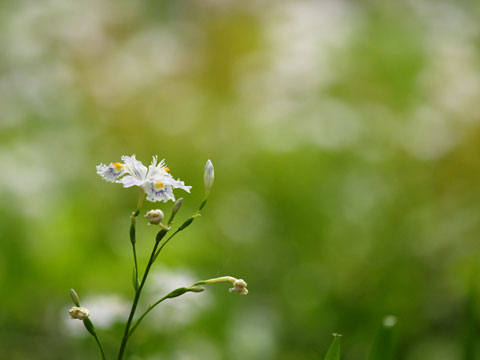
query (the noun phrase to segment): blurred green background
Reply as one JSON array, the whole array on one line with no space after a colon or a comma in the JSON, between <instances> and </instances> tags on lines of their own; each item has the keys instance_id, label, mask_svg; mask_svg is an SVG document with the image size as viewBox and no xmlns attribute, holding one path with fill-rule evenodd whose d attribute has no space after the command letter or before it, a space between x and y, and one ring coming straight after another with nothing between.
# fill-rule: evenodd
<instances>
[{"instance_id":1,"label":"blurred green background","mask_svg":"<svg viewBox=\"0 0 480 360\"><path fill-rule=\"evenodd\" d=\"M480 211L480 4L476 1L237 1L231 0L171 1L44 0L40 1L2 1L0 7L0 275L0 359L97 359L97 349L78 321L68 319L69 289L73 286L91 312L110 359L116 352L133 293L131 286L132 258L128 236L129 216L136 204L137 190L107 183L95 174L95 164L119 161L121 155L135 155L146 164L153 154L165 159L174 176L193 186L191 196L186 196L178 221L191 215L203 196L203 166L210 157L216 167L216 184L203 216L164 250L147 285L142 307L172 289L202 279L229 274L247 280L250 294L245 297L227 292L228 284L211 286L203 294L188 294L157 309L132 338L127 359L217 360L321 359L331 340L331 332L342 332L343 360L365 359L379 323L385 315L397 315L396 359L415 360L474 359L477 332ZM142 269L154 241L155 230L138 218L138 251ZM144 211L159 204L145 203ZM169 212L172 203L159 206Z\"/></svg>"}]
</instances>

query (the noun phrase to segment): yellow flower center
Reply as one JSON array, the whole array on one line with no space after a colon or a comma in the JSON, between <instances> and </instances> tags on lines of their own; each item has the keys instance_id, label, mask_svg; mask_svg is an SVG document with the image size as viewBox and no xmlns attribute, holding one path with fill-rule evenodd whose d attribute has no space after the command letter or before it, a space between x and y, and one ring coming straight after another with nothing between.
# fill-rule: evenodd
<instances>
[{"instance_id":1,"label":"yellow flower center","mask_svg":"<svg viewBox=\"0 0 480 360\"><path fill-rule=\"evenodd\" d=\"M171 170L167 167L163 169L167 172L168 172Z\"/></svg>"},{"instance_id":2,"label":"yellow flower center","mask_svg":"<svg viewBox=\"0 0 480 360\"><path fill-rule=\"evenodd\" d=\"M115 163L111 164L118 170L121 170L124 166L123 164L119 163Z\"/></svg>"},{"instance_id":3,"label":"yellow flower center","mask_svg":"<svg viewBox=\"0 0 480 360\"><path fill-rule=\"evenodd\" d=\"M155 183L155 187L158 188L162 189L164 188L164 184L161 182L159 181Z\"/></svg>"}]
</instances>

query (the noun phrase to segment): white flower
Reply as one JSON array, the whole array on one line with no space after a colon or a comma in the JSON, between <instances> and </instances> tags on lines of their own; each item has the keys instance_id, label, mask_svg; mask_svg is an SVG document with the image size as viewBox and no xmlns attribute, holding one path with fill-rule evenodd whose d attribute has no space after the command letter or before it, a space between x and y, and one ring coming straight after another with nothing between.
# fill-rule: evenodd
<instances>
[{"instance_id":1,"label":"white flower","mask_svg":"<svg viewBox=\"0 0 480 360\"><path fill-rule=\"evenodd\" d=\"M108 165L101 164L96 167L97 171L98 176L99 175L107 181L112 183L116 181L119 177L125 174L124 165L120 163L110 163L110 165L106 166Z\"/></svg>"},{"instance_id":2,"label":"white flower","mask_svg":"<svg viewBox=\"0 0 480 360\"><path fill-rule=\"evenodd\" d=\"M133 186L138 186L144 190L147 196L147 200L152 202L161 201L166 202L170 200L175 201L173 189L178 188L190 192L191 186L185 186L184 181L176 180L170 175L169 169L165 164L164 159L157 164L157 157L154 156L151 164L148 168L136 159L135 155L130 156L121 156L123 163L111 163L108 165L101 164L96 167L98 174L107 181L121 183L126 188Z\"/></svg>"},{"instance_id":3,"label":"white flower","mask_svg":"<svg viewBox=\"0 0 480 360\"><path fill-rule=\"evenodd\" d=\"M75 307L77 306L73 307L69 310L69 313L72 319L76 319L83 320L87 318L90 314L89 310L83 307Z\"/></svg>"},{"instance_id":4,"label":"white flower","mask_svg":"<svg viewBox=\"0 0 480 360\"><path fill-rule=\"evenodd\" d=\"M155 209L157 210L151 210L146 213L145 218L147 218L149 220L149 224L157 225L160 224L164 216L164 213L159 209Z\"/></svg>"},{"instance_id":5,"label":"white flower","mask_svg":"<svg viewBox=\"0 0 480 360\"><path fill-rule=\"evenodd\" d=\"M148 169L148 173L144 185L144 190L147 195L147 200L154 202L159 201L167 202L169 200L176 201L173 193L173 189L178 188L190 192L191 186L185 186L184 182L173 178L169 172L169 168L165 164L164 159L157 164L157 157L154 156L151 164Z\"/></svg>"}]
</instances>

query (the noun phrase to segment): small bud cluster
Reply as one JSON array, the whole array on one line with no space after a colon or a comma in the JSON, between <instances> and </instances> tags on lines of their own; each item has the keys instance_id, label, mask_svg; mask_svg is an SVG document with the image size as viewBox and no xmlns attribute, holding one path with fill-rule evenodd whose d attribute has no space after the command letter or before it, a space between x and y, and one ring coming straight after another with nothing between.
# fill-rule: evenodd
<instances>
[{"instance_id":1,"label":"small bud cluster","mask_svg":"<svg viewBox=\"0 0 480 360\"><path fill-rule=\"evenodd\" d=\"M164 217L164 213L159 209L154 209L156 210L151 210L146 213L145 218L147 218L149 222L149 224L155 225L159 225L163 219Z\"/></svg>"},{"instance_id":2,"label":"small bud cluster","mask_svg":"<svg viewBox=\"0 0 480 360\"><path fill-rule=\"evenodd\" d=\"M75 306L76 307L72 307L69 311L69 313L72 319L84 320L89 317L90 313L89 310L83 307L79 307Z\"/></svg>"},{"instance_id":3,"label":"small bud cluster","mask_svg":"<svg viewBox=\"0 0 480 360\"><path fill-rule=\"evenodd\" d=\"M233 284L234 286L234 287L229 289L230 292L237 292L243 295L244 295L248 294L247 283L242 279L236 279Z\"/></svg>"}]
</instances>

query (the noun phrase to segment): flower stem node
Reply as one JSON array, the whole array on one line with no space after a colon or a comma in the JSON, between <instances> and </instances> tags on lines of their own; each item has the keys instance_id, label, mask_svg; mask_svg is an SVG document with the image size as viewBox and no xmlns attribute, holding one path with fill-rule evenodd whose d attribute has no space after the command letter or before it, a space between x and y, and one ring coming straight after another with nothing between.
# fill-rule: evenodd
<instances>
[{"instance_id":1,"label":"flower stem node","mask_svg":"<svg viewBox=\"0 0 480 360\"><path fill-rule=\"evenodd\" d=\"M151 210L146 213L145 218L147 218L149 222L149 224L155 225L159 225L163 219L164 218L164 214L162 210L158 209L154 209L156 210Z\"/></svg>"},{"instance_id":2,"label":"flower stem node","mask_svg":"<svg viewBox=\"0 0 480 360\"><path fill-rule=\"evenodd\" d=\"M76 307L72 307L69 311L69 313L72 319L84 320L89 317L90 313L89 310L83 307L79 307L75 306Z\"/></svg>"}]
</instances>

